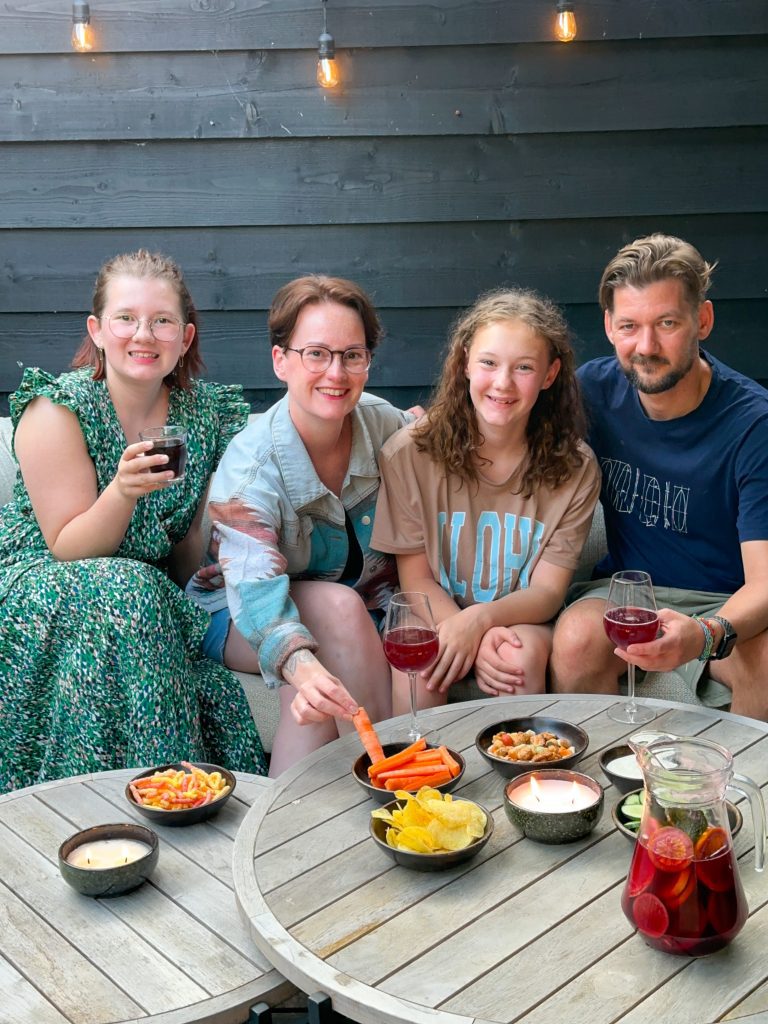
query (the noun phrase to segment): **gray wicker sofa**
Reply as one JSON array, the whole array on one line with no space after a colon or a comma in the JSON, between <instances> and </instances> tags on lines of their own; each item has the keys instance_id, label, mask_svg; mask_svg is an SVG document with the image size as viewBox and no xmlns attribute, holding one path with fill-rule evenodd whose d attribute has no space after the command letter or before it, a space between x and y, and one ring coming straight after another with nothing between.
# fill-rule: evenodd
<instances>
[{"instance_id":1,"label":"gray wicker sofa","mask_svg":"<svg viewBox=\"0 0 768 1024\"><path fill-rule=\"evenodd\" d=\"M277 690L268 690L260 676L238 673L266 749L270 751L279 713ZM677 675L656 673L648 676L638 687L638 693L667 699L691 702L693 698ZM16 469L11 450L11 423L9 418L0 418L0 506L10 500ZM589 569L598 559L604 550L605 538L602 515L599 506L582 556L580 574L583 578L588 578ZM456 701L485 696L473 682L462 682L451 689L451 700Z\"/></svg>"}]
</instances>

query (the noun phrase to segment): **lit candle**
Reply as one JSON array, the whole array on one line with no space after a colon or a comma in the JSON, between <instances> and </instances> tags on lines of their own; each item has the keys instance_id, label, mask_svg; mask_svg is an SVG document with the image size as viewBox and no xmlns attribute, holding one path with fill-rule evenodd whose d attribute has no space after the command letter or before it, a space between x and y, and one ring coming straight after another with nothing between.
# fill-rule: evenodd
<instances>
[{"instance_id":1,"label":"lit candle","mask_svg":"<svg viewBox=\"0 0 768 1024\"><path fill-rule=\"evenodd\" d=\"M99 869L114 868L137 861L150 853L150 847L146 844L135 840L125 839L107 839L82 844L74 849L66 858L67 862L76 867L91 869Z\"/></svg>"},{"instance_id":2,"label":"lit candle","mask_svg":"<svg viewBox=\"0 0 768 1024\"><path fill-rule=\"evenodd\" d=\"M574 780L570 781L559 779L542 779L531 776L529 783L509 789L509 799L516 805L527 810L549 813L560 813L581 810L596 804L600 795L588 787Z\"/></svg>"}]
</instances>

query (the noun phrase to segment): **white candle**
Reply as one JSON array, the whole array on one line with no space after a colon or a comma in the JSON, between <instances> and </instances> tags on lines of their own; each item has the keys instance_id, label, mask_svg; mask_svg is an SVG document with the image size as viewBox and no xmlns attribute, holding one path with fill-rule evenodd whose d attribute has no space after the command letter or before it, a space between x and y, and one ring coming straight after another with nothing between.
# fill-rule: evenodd
<instances>
[{"instance_id":1,"label":"white candle","mask_svg":"<svg viewBox=\"0 0 768 1024\"><path fill-rule=\"evenodd\" d=\"M587 786L574 780L544 779L533 777L528 783L509 790L509 798L514 804L523 809L548 813L562 813L585 809L598 801L600 795Z\"/></svg>"},{"instance_id":2,"label":"white candle","mask_svg":"<svg viewBox=\"0 0 768 1024\"><path fill-rule=\"evenodd\" d=\"M106 839L83 844L75 848L66 858L68 863L77 867L89 869L101 869L118 867L141 859L150 852L150 847L146 844L135 840L125 839Z\"/></svg>"}]
</instances>

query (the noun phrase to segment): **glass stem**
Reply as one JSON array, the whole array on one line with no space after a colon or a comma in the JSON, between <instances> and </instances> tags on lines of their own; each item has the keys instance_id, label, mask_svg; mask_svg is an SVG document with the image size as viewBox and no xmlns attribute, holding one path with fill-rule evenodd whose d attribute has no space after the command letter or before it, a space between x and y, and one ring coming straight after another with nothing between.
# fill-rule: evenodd
<instances>
[{"instance_id":1,"label":"glass stem","mask_svg":"<svg viewBox=\"0 0 768 1024\"><path fill-rule=\"evenodd\" d=\"M635 697L635 665L632 663L628 663L627 680L627 697L626 710L629 715L634 715L636 710Z\"/></svg>"},{"instance_id":2,"label":"glass stem","mask_svg":"<svg viewBox=\"0 0 768 1024\"><path fill-rule=\"evenodd\" d=\"M411 738L414 740L418 739L421 735L417 719L417 676L416 672L408 671L410 694L411 722Z\"/></svg>"}]
</instances>

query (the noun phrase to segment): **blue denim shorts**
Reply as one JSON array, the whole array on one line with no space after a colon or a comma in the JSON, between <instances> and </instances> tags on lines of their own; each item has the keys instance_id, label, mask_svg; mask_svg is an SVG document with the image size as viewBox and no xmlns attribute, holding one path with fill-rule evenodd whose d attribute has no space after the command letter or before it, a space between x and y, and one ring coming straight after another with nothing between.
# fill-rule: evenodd
<instances>
[{"instance_id":1,"label":"blue denim shorts","mask_svg":"<svg viewBox=\"0 0 768 1024\"><path fill-rule=\"evenodd\" d=\"M202 653L210 659L220 664L224 664L224 651L231 622L231 617L228 607L212 613L210 623L202 642Z\"/></svg>"}]
</instances>

